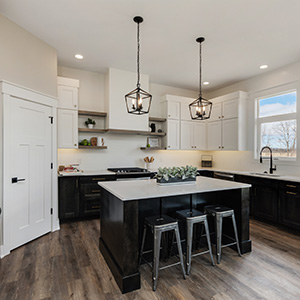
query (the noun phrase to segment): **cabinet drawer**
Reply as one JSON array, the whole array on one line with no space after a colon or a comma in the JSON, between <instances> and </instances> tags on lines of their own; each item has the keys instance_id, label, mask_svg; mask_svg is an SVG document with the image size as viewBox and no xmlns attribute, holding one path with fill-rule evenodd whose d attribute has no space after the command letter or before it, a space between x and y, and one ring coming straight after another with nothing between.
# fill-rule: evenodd
<instances>
[{"instance_id":1,"label":"cabinet drawer","mask_svg":"<svg viewBox=\"0 0 300 300\"><path fill-rule=\"evenodd\" d=\"M96 195L100 196L101 190L99 185L95 182L96 183L91 183L81 184L80 188L81 190L82 195L91 194L98 194Z\"/></svg>"},{"instance_id":2,"label":"cabinet drawer","mask_svg":"<svg viewBox=\"0 0 300 300\"><path fill-rule=\"evenodd\" d=\"M89 183L96 184L97 186L97 182L102 181L114 181L116 180L116 176L114 175L99 175L95 176L83 176L80 178L80 182L83 183Z\"/></svg>"},{"instance_id":3,"label":"cabinet drawer","mask_svg":"<svg viewBox=\"0 0 300 300\"><path fill-rule=\"evenodd\" d=\"M100 211L100 203L99 199L98 201L93 200L95 201L85 201L84 206L84 211L85 215L99 213Z\"/></svg>"},{"instance_id":4,"label":"cabinet drawer","mask_svg":"<svg viewBox=\"0 0 300 300\"><path fill-rule=\"evenodd\" d=\"M280 181L279 187L284 190L292 192L300 192L300 183L295 182L283 181L281 183Z\"/></svg>"}]
</instances>

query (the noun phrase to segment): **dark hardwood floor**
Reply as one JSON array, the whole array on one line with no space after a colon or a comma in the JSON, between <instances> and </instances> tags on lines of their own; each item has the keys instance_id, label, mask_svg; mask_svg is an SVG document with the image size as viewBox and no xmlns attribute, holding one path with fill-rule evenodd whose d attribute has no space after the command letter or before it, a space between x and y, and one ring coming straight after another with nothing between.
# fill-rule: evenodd
<instances>
[{"instance_id":1,"label":"dark hardwood floor","mask_svg":"<svg viewBox=\"0 0 300 300\"><path fill-rule=\"evenodd\" d=\"M253 252L239 257L236 252L228 248L224 248L221 264L214 267L210 264L209 255L193 257L191 275L184 281L179 266L160 271L157 291L153 293L150 269L146 265L141 267L142 289L125 295L121 294L98 248L99 226L99 220L91 220L73 223L63 224L60 231L48 234L15 250L9 255L0 261L0 300L18 299L23 300L55 299L59 300L70 299L108 300L117 299L165 299L225 299L271 299L300 299L300 236L291 234L271 226L255 221L251 221L251 238L253 242Z\"/></svg>"}]
</instances>

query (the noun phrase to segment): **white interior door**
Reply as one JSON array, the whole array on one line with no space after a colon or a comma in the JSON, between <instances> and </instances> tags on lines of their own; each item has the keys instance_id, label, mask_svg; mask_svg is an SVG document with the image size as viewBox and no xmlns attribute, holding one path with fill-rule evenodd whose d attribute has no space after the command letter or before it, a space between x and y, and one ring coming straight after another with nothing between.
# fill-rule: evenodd
<instances>
[{"instance_id":1,"label":"white interior door","mask_svg":"<svg viewBox=\"0 0 300 300\"><path fill-rule=\"evenodd\" d=\"M9 154L7 157L9 166L10 182L8 189L9 193L8 207L10 235L10 248L13 249L51 231L51 216L50 212L51 204L51 121L49 117L51 114L51 108L46 106L11 97L9 103L9 130L10 134L9 141Z\"/></svg>"}]
</instances>

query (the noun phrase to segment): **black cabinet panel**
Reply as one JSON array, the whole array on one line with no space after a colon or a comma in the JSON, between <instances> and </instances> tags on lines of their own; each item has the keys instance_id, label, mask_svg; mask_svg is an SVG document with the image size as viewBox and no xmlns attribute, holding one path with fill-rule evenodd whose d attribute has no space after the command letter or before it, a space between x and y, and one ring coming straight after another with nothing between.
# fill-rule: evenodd
<instances>
[{"instance_id":1,"label":"black cabinet panel","mask_svg":"<svg viewBox=\"0 0 300 300\"><path fill-rule=\"evenodd\" d=\"M79 177L75 177L73 176L71 177L59 177L58 179L59 201L59 217L61 220L79 217L80 211L79 187Z\"/></svg>"},{"instance_id":2,"label":"black cabinet panel","mask_svg":"<svg viewBox=\"0 0 300 300\"><path fill-rule=\"evenodd\" d=\"M100 175L98 176L81 176L59 177L59 216L60 220L92 216L100 216L101 198L101 190L98 184L99 181L112 181L116 180L116 175Z\"/></svg>"}]
</instances>

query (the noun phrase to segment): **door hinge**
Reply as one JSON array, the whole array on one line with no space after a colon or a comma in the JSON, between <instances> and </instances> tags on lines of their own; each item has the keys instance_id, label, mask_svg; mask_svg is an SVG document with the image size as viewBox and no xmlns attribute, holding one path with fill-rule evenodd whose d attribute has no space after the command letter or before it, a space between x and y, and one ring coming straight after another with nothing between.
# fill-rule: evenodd
<instances>
[{"instance_id":1,"label":"door hinge","mask_svg":"<svg viewBox=\"0 0 300 300\"><path fill-rule=\"evenodd\" d=\"M53 116L49 116L51 123L52 125L53 123Z\"/></svg>"},{"instance_id":2,"label":"door hinge","mask_svg":"<svg viewBox=\"0 0 300 300\"><path fill-rule=\"evenodd\" d=\"M50 209L50 214L53 215L53 208Z\"/></svg>"},{"instance_id":3,"label":"door hinge","mask_svg":"<svg viewBox=\"0 0 300 300\"><path fill-rule=\"evenodd\" d=\"M53 163L51 163L51 169L53 169Z\"/></svg>"}]
</instances>

